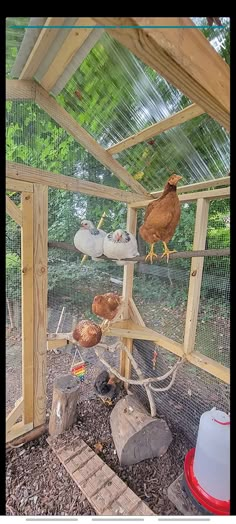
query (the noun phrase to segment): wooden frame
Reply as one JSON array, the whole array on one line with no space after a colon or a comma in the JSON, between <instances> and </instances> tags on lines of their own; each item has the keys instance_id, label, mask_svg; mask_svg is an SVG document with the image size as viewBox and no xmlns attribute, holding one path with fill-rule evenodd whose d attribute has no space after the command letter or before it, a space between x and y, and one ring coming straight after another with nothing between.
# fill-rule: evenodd
<instances>
[{"instance_id":1,"label":"wooden frame","mask_svg":"<svg viewBox=\"0 0 236 524\"><path fill-rule=\"evenodd\" d=\"M206 112L229 131L229 68L198 30L188 32L181 29L169 31L165 29L156 31L139 27L153 23L157 25L193 25L189 18L154 18L94 18L98 24L127 25L137 25L136 29L106 29L110 34L189 97L194 103L183 110L105 150L48 93L60 80L62 74L80 46L90 38L91 30L81 29L78 40L74 28L69 33L47 71L42 74L41 86L28 78L33 76L44 59L47 47L54 39L56 32L43 29L22 70L19 80L7 80L7 100L33 100L98 160L133 191L124 191L11 162L7 162L7 173L6 190L22 192L22 205L19 209L7 196L6 201L7 212L22 227L22 279L23 369L23 394L7 418L7 442L46 422L46 350L65 346L70 341L70 333L47 334L47 257L48 241L47 234L48 186L128 203L127 228L135 234L138 208L145 207L162 193L157 190L149 194L141 184L132 177L112 155L131 147ZM125 306L123 320L112 325L108 335L121 337L131 352L134 338L151 341L225 382L230 383L229 369L194 350L203 263L203 258L198 255L192 261L184 340L181 344L146 327L132 297L134 267L129 265L124 267L123 295ZM230 197L230 176L178 187L180 203L197 201L194 243L194 250L200 251L204 249L209 201ZM130 361L121 353L120 370L126 377L130 377ZM53 25L57 19L49 17L46 24ZM201 61L206 61L210 67L200 68ZM22 421L16 422L21 415Z\"/></svg>"},{"instance_id":2,"label":"wooden frame","mask_svg":"<svg viewBox=\"0 0 236 524\"><path fill-rule=\"evenodd\" d=\"M230 80L229 67L210 44L200 31L196 30L187 31L183 28L169 30L162 26L195 26L190 18L171 17L167 18L119 17L93 17L96 23L116 27L115 29L107 28L107 32L115 39L130 50L136 56L159 73L168 81L197 104L229 131L230 127L230 103L229 99L230 89ZM158 26L158 31L151 28L144 28L140 26L153 26ZM121 26L128 26L126 30ZM201 63L206 64L203 68Z\"/></svg>"}]
</instances>

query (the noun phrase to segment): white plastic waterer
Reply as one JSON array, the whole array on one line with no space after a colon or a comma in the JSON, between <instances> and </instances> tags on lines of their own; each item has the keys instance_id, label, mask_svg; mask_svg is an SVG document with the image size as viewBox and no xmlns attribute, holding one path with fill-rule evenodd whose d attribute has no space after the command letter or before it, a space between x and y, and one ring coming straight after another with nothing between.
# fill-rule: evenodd
<instances>
[{"instance_id":1,"label":"white plastic waterer","mask_svg":"<svg viewBox=\"0 0 236 524\"><path fill-rule=\"evenodd\" d=\"M200 421L194 459L193 466L193 472L201 488L210 496L220 501L229 501L230 497L230 416L214 407L213 409L202 414Z\"/></svg>"}]
</instances>

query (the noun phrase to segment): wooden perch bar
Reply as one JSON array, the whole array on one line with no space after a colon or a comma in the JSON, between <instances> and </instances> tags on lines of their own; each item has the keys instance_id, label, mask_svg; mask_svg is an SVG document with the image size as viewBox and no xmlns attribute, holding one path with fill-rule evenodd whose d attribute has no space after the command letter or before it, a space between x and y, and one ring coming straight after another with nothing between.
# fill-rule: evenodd
<instances>
[{"instance_id":1,"label":"wooden perch bar","mask_svg":"<svg viewBox=\"0 0 236 524\"><path fill-rule=\"evenodd\" d=\"M211 249L207 250L187 251L172 253L170 254L169 258L172 259L184 258L201 257L227 256L231 255L230 254L230 248L223 249ZM48 243L48 248L64 249L68 251L76 252L78 255L81 254L73 245L63 242L52 241ZM145 263L145 255L132 258L126 258L122 260L129 261L140 262ZM103 255L98 259L105 260L113 260ZM161 258L161 254L158 258L158 261L165 260L165 258Z\"/></svg>"}]
</instances>

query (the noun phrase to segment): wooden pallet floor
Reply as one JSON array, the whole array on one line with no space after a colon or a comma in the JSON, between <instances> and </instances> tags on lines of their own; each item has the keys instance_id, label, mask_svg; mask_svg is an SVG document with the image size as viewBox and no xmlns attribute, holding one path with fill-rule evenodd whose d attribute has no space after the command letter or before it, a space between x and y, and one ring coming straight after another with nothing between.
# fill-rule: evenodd
<instances>
[{"instance_id":1,"label":"wooden pallet floor","mask_svg":"<svg viewBox=\"0 0 236 524\"><path fill-rule=\"evenodd\" d=\"M149 508L103 461L83 440L77 437L65 444L65 433L63 436L54 438L48 437L47 442L72 478L86 497L94 509L97 515L120 515L129 516L133 515L150 516L155 514Z\"/></svg>"}]
</instances>

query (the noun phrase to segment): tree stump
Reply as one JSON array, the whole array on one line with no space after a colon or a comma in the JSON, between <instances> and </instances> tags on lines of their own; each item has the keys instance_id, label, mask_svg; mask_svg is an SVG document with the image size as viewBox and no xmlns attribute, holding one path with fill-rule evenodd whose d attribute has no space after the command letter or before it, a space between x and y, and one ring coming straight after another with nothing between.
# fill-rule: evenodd
<instances>
[{"instance_id":1,"label":"tree stump","mask_svg":"<svg viewBox=\"0 0 236 524\"><path fill-rule=\"evenodd\" d=\"M172 440L172 436L165 420L151 417L146 410L134 395L130 394L118 401L111 413L110 420L112 435L119 460L121 465L130 465L138 463L143 460L162 456L167 450Z\"/></svg>"},{"instance_id":2,"label":"tree stump","mask_svg":"<svg viewBox=\"0 0 236 524\"><path fill-rule=\"evenodd\" d=\"M75 376L68 374L59 377L54 383L53 394L52 406L49 424L49 434L52 436L57 436L65 431L75 423L76 417L76 411L79 392L79 384Z\"/></svg>"}]
</instances>

